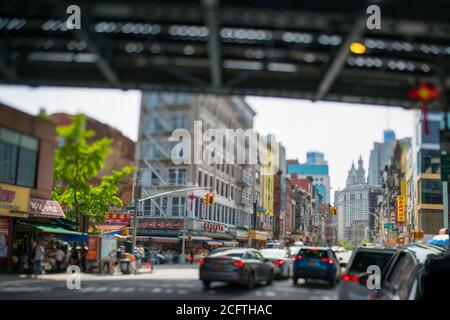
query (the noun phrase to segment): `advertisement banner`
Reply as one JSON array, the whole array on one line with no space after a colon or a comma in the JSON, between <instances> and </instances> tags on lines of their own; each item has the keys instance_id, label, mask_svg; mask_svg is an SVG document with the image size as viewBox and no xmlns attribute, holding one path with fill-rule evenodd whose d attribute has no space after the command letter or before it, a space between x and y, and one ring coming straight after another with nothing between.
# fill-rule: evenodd
<instances>
[{"instance_id":1,"label":"advertisement banner","mask_svg":"<svg viewBox=\"0 0 450 320\"><path fill-rule=\"evenodd\" d=\"M113 236L106 236L106 235L101 237L101 244L100 259L112 259L114 256L116 252L117 248L117 239Z\"/></svg>"},{"instance_id":2,"label":"advertisement banner","mask_svg":"<svg viewBox=\"0 0 450 320\"><path fill-rule=\"evenodd\" d=\"M405 220L405 204L404 197L402 196L398 196L397 199L397 221L400 222L404 222Z\"/></svg>"},{"instance_id":3,"label":"advertisement banner","mask_svg":"<svg viewBox=\"0 0 450 320\"><path fill-rule=\"evenodd\" d=\"M88 252L87 259L90 260L97 260L98 246L98 236L90 235L88 241Z\"/></svg>"},{"instance_id":4,"label":"advertisement banner","mask_svg":"<svg viewBox=\"0 0 450 320\"><path fill-rule=\"evenodd\" d=\"M24 218L28 218L28 210L30 198L30 188L21 187L10 185L0 183L0 216L19 217Z\"/></svg>"}]
</instances>

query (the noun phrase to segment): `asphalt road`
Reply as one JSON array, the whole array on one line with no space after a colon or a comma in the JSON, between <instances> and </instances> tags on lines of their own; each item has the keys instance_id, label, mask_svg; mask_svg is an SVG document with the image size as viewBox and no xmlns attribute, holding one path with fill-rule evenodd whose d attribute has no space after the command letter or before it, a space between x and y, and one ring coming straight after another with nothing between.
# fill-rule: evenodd
<instances>
[{"instance_id":1,"label":"asphalt road","mask_svg":"<svg viewBox=\"0 0 450 320\"><path fill-rule=\"evenodd\" d=\"M145 272L138 275L103 275L81 274L81 289L67 289L67 274L45 275L37 279L10 277L0 277L0 300L17 299L129 299L191 300L213 299L228 300L268 299L323 300L336 299L336 287L332 287L326 283L318 282L305 282L299 281L298 285L294 286L291 279L275 280L272 285L268 286L263 285L257 286L251 291L238 286L219 283L213 283L210 289L205 290L198 278L198 265L183 266L179 265L164 265L157 268L154 273Z\"/></svg>"}]
</instances>

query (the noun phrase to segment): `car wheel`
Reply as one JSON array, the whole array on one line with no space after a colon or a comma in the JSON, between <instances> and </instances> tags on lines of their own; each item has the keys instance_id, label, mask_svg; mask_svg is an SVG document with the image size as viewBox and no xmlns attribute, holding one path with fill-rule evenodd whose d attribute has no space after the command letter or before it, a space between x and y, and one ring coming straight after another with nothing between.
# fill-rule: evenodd
<instances>
[{"instance_id":1,"label":"car wheel","mask_svg":"<svg viewBox=\"0 0 450 320\"><path fill-rule=\"evenodd\" d=\"M250 272L248 276L247 282L246 285L246 289L250 290L254 288L255 282L254 276L253 273L254 272Z\"/></svg>"},{"instance_id":2,"label":"car wheel","mask_svg":"<svg viewBox=\"0 0 450 320\"><path fill-rule=\"evenodd\" d=\"M294 276L292 279L293 279L293 284L294 286L298 284L298 278Z\"/></svg>"},{"instance_id":3,"label":"car wheel","mask_svg":"<svg viewBox=\"0 0 450 320\"><path fill-rule=\"evenodd\" d=\"M203 282L203 285L204 289L209 289L210 287L211 281L205 280L201 281Z\"/></svg>"}]
</instances>

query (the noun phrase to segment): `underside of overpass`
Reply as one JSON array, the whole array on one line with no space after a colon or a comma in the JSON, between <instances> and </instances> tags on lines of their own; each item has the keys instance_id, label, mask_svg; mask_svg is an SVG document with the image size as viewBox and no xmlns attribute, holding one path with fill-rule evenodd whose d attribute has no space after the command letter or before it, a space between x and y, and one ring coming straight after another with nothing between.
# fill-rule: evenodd
<instances>
[{"instance_id":1,"label":"underside of overpass","mask_svg":"<svg viewBox=\"0 0 450 320\"><path fill-rule=\"evenodd\" d=\"M223 94L270 96L395 106L410 108L418 106L408 96L408 90L422 80L442 88L442 99L435 104L436 109L446 104L445 98L450 90L450 25L449 20L450 2L443 0L414 1L402 0L367 1L357 0L329 1L324 0L286 1L242 0L202 0L166 1L122 0L99 1L59 0L4 0L0 6L0 84L39 86L61 86L196 92ZM367 7L376 3L381 9L381 30L370 30L366 27ZM68 6L74 4L81 8L81 30L68 30L66 24ZM352 41L360 41L368 49L362 56L349 53L348 47Z\"/></svg>"}]
</instances>

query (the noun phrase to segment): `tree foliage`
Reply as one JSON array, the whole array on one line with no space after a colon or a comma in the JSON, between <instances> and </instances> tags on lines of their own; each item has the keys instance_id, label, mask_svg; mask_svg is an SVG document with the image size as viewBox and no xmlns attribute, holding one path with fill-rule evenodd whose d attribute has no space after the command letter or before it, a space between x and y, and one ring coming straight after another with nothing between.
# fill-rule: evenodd
<instances>
[{"instance_id":1,"label":"tree foliage","mask_svg":"<svg viewBox=\"0 0 450 320\"><path fill-rule=\"evenodd\" d=\"M56 184L53 193L53 199L58 201L65 207L67 218L75 218L83 216L89 216L89 222L98 223L102 222L105 214L113 207L123 207L123 202L117 195L121 178L134 172L134 167L126 167L120 170L113 170L112 174L103 176L99 184L95 186L92 182L104 166L104 160L112 151L110 147L113 139L103 138L89 144L89 139L95 136L95 131L85 129L85 117L81 115L74 115L71 124L56 128L60 146L55 152L54 173Z\"/></svg>"}]
</instances>

